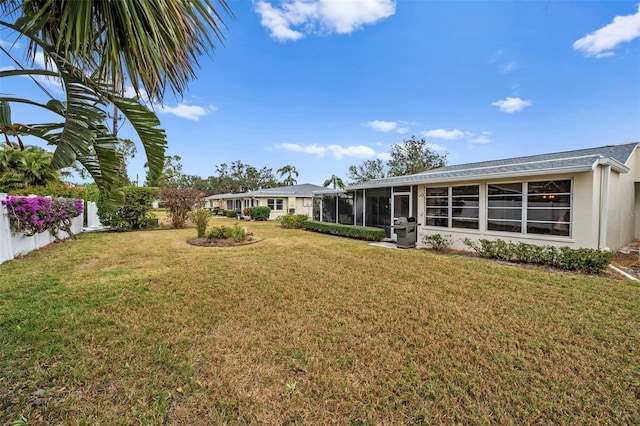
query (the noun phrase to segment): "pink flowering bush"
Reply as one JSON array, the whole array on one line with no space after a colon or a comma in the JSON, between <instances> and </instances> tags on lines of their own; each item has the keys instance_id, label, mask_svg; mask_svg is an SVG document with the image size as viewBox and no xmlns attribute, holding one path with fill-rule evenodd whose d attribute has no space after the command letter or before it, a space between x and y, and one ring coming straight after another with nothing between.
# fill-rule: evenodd
<instances>
[{"instance_id":1,"label":"pink flowering bush","mask_svg":"<svg viewBox=\"0 0 640 426\"><path fill-rule=\"evenodd\" d=\"M39 196L32 197L18 196L10 196L1 202L7 207L8 215L10 220L11 228L14 233L22 232L27 236L31 236L49 229L56 241L60 241L59 232L64 230L71 238L76 237L71 230L72 219L83 213L83 201L60 198L50 198Z\"/></svg>"}]
</instances>

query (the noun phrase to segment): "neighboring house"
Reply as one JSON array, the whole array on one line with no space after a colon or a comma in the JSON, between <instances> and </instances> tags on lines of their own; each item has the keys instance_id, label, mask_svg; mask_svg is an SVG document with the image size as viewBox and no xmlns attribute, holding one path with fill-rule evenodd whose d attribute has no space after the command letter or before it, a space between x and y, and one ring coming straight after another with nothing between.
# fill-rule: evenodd
<instances>
[{"instance_id":1,"label":"neighboring house","mask_svg":"<svg viewBox=\"0 0 640 426\"><path fill-rule=\"evenodd\" d=\"M396 218L414 216L419 224L417 236L419 246L425 236L433 234L450 235L456 242L454 247L463 248L462 239L495 239L532 244L607 249L616 250L633 239L640 238L640 155L637 142L587 149L443 167L418 174L374 180L348 187L344 194L337 194L342 200L343 209L335 208L336 214L323 218L325 200L332 206L337 206L336 199L319 194L314 216L318 220L333 221L386 228L388 237L395 238L392 225ZM354 219L345 222L342 218L350 209Z\"/></svg>"},{"instance_id":2,"label":"neighboring house","mask_svg":"<svg viewBox=\"0 0 640 426\"><path fill-rule=\"evenodd\" d=\"M280 216L287 214L303 214L311 216L313 208L313 194L315 191L327 189L321 186L310 184L301 184L281 187L264 189L237 194L219 194L206 197L206 207L213 208L219 208L227 210L241 211L245 208L256 206L269 206L271 209L270 219L275 219Z\"/></svg>"}]
</instances>

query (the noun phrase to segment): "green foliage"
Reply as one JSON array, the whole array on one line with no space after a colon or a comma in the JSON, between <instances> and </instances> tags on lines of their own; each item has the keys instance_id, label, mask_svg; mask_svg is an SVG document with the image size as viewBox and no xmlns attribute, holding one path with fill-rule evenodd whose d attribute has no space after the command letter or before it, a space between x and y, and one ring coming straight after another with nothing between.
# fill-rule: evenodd
<instances>
[{"instance_id":1,"label":"green foliage","mask_svg":"<svg viewBox=\"0 0 640 426\"><path fill-rule=\"evenodd\" d=\"M427 245L432 249L438 251L444 251L453 245L453 241L450 235L432 234L433 235L428 235L423 238L423 244Z\"/></svg>"},{"instance_id":2,"label":"green foliage","mask_svg":"<svg viewBox=\"0 0 640 426\"><path fill-rule=\"evenodd\" d=\"M360 166L353 165L348 168L348 177L352 184L360 183L375 179L384 178L385 176L385 165L381 159L377 159L373 160L365 160Z\"/></svg>"},{"instance_id":3,"label":"green foliage","mask_svg":"<svg viewBox=\"0 0 640 426\"><path fill-rule=\"evenodd\" d=\"M231 239L237 242L241 242L247 240L250 235L245 228L238 223L236 223L231 227L220 226L222 227L213 227L206 235L206 239Z\"/></svg>"},{"instance_id":4,"label":"green foliage","mask_svg":"<svg viewBox=\"0 0 640 426\"><path fill-rule=\"evenodd\" d=\"M202 238L205 236L208 223L211 216L210 211L204 208L200 208L191 212L191 217L196 225L197 233L197 238Z\"/></svg>"},{"instance_id":5,"label":"green foliage","mask_svg":"<svg viewBox=\"0 0 640 426\"><path fill-rule=\"evenodd\" d=\"M572 249L568 247L540 246L531 244L506 242L502 240L495 240L479 239L478 243L466 238L464 244L476 251L480 256L502 260L534 264L543 264L567 270L579 270L595 274L603 272L611 261L612 252L584 248Z\"/></svg>"},{"instance_id":6,"label":"green foliage","mask_svg":"<svg viewBox=\"0 0 640 426\"><path fill-rule=\"evenodd\" d=\"M301 214L288 214L286 215L280 216L276 219L279 223L282 228L291 229L299 229L303 228L303 223L309 219L308 215Z\"/></svg>"},{"instance_id":7,"label":"green foliage","mask_svg":"<svg viewBox=\"0 0 640 426\"><path fill-rule=\"evenodd\" d=\"M390 156L387 164L388 168L388 176L401 176L424 172L435 168L442 167L446 164L446 154L441 155L437 153L429 146L424 138L417 140L413 135L411 139L403 140L402 143L392 145Z\"/></svg>"},{"instance_id":8,"label":"green foliage","mask_svg":"<svg viewBox=\"0 0 640 426\"><path fill-rule=\"evenodd\" d=\"M52 181L43 186L31 186L21 189L8 190L8 195L35 195L56 197L82 199L89 201L97 201L97 194L91 191L87 188L83 186L70 186L58 181Z\"/></svg>"},{"instance_id":9,"label":"green foliage","mask_svg":"<svg viewBox=\"0 0 640 426\"><path fill-rule=\"evenodd\" d=\"M249 209L249 214L253 220L260 221L264 221L269 219L271 211L270 207L266 206L254 206Z\"/></svg>"},{"instance_id":10,"label":"green foliage","mask_svg":"<svg viewBox=\"0 0 640 426\"><path fill-rule=\"evenodd\" d=\"M163 204L168 210L168 214L171 219L172 226L179 229L183 228L191 211L200 208L204 205L204 192L193 189L162 188L160 194Z\"/></svg>"},{"instance_id":11,"label":"green foliage","mask_svg":"<svg viewBox=\"0 0 640 426\"><path fill-rule=\"evenodd\" d=\"M236 216L236 212L233 210L224 210L224 213L227 218L235 218Z\"/></svg>"},{"instance_id":12,"label":"green foliage","mask_svg":"<svg viewBox=\"0 0 640 426\"><path fill-rule=\"evenodd\" d=\"M51 165L51 161L53 154L37 146L28 146L23 150L15 149L4 145L0 151L0 192L11 192L14 190L19 190L34 186L45 186L51 183L56 183L61 184L59 171Z\"/></svg>"},{"instance_id":13,"label":"green foliage","mask_svg":"<svg viewBox=\"0 0 640 426\"><path fill-rule=\"evenodd\" d=\"M341 236L370 241L380 241L386 237L384 229L371 227L354 226L314 221L305 221L303 224L303 228L309 230Z\"/></svg>"},{"instance_id":14,"label":"green foliage","mask_svg":"<svg viewBox=\"0 0 640 426\"><path fill-rule=\"evenodd\" d=\"M206 234L206 238L209 239L216 239L223 238L225 233L224 231L225 227L223 226L221 227L214 227Z\"/></svg>"},{"instance_id":15,"label":"green foliage","mask_svg":"<svg viewBox=\"0 0 640 426\"><path fill-rule=\"evenodd\" d=\"M106 208L102 196L98 201L97 205L98 209L98 213L101 223L114 229L120 231L126 231L145 228L151 225L150 221L156 217L151 213L152 207L152 203L158 196L158 189L147 187L124 187L120 189L124 195L124 202L122 206L114 212Z\"/></svg>"}]
</instances>

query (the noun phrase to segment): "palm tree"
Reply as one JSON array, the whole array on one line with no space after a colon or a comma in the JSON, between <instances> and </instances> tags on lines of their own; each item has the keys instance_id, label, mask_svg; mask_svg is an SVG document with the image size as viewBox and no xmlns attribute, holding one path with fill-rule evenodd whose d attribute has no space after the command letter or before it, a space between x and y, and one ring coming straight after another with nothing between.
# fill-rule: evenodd
<instances>
[{"instance_id":1,"label":"palm tree","mask_svg":"<svg viewBox=\"0 0 640 426\"><path fill-rule=\"evenodd\" d=\"M0 151L0 192L7 191L13 189L20 189L32 186L45 186L47 183L60 181L60 171L55 169L51 165L52 154L42 148L33 146L27 146L24 151L21 151L5 147Z\"/></svg>"},{"instance_id":2,"label":"palm tree","mask_svg":"<svg viewBox=\"0 0 640 426\"><path fill-rule=\"evenodd\" d=\"M194 77L198 56L214 49L213 38L222 41L223 21L210 0L137 0L119 1L85 0L80 2L0 0L0 25L27 39L30 58L26 65L14 59L10 51L0 44L0 51L14 61L18 69L0 71L0 77L21 76L57 78L61 80L65 94L63 99L56 99L41 86L50 99L46 104L27 99L0 95L0 103L23 103L48 110L61 117L58 123L14 124L9 117L0 124L0 132L11 135L32 135L43 139L56 147L51 163L57 168L69 167L77 160L84 166L114 208L118 200L115 185L121 181L122 159L116 148L117 139L105 124L107 112L115 108L127 118L138 134L145 150L150 174L155 177L161 175L167 141L157 116L138 100L143 93L150 102L161 101L167 88L178 95L183 94L189 80ZM37 52L43 52L47 66L44 70L32 67ZM137 97L122 96L127 82L136 91ZM217 0L223 11L231 14L225 0Z\"/></svg>"},{"instance_id":3,"label":"palm tree","mask_svg":"<svg viewBox=\"0 0 640 426\"><path fill-rule=\"evenodd\" d=\"M289 186L294 185L298 182L297 181L293 176L294 174L296 178L300 175L299 174L295 167L296 166L286 165L276 171L279 173L280 177L287 175L287 176L284 181L285 185Z\"/></svg>"},{"instance_id":4,"label":"palm tree","mask_svg":"<svg viewBox=\"0 0 640 426\"><path fill-rule=\"evenodd\" d=\"M345 188L345 184L341 178L335 175L333 175L323 183L323 186L326 187L332 185L334 189L338 188L343 189Z\"/></svg>"}]
</instances>

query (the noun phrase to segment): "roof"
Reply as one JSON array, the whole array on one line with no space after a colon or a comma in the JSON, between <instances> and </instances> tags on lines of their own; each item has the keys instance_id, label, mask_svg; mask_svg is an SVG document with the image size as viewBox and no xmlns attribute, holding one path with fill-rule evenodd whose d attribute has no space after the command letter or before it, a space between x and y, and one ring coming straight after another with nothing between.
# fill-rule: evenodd
<instances>
[{"instance_id":1,"label":"roof","mask_svg":"<svg viewBox=\"0 0 640 426\"><path fill-rule=\"evenodd\" d=\"M207 197L207 199L235 199L242 198L275 197L312 197L314 192L317 191L327 189L324 187L306 183L307 184L294 185L281 187L261 189L260 190L250 191L244 193L226 194L217 194Z\"/></svg>"},{"instance_id":2,"label":"roof","mask_svg":"<svg viewBox=\"0 0 640 426\"><path fill-rule=\"evenodd\" d=\"M554 153L529 156L448 166L439 168L416 174L410 175L377 179L349 186L348 190L399 185L462 181L496 178L583 172L591 171L599 164L607 164L620 173L625 173L629 170L625 165L638 144L638 142Z\"/></svg>"}]
</instances>

